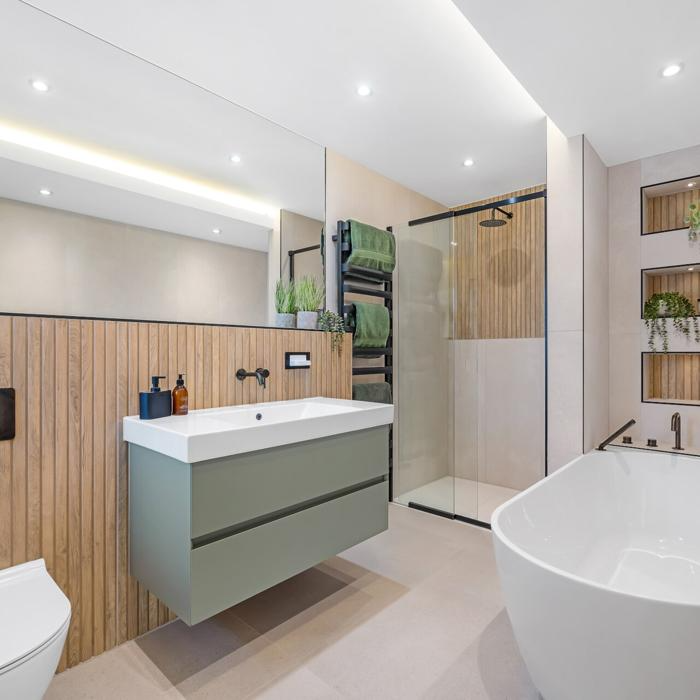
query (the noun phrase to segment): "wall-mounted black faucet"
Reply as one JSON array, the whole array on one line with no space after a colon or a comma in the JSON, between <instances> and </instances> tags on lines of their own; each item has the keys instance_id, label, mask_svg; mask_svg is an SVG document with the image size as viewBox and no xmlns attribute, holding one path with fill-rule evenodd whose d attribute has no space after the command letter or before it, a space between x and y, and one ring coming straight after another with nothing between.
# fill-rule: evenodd
<instances>
[{"instance_id":1,"label":"wall-mounted black faucet","mask_svg":"<svg viewBox=\"0 0 700 700\"><path fill-rule=\"evenodd\" d=\"M253 372L249 372L242 368L237 370L235 377L240 381L242 381L248 377L255 377L259 385L265 388L267 379L270 375L269 369L263 368L258 368Z\"/></svg>"}]
</instances>

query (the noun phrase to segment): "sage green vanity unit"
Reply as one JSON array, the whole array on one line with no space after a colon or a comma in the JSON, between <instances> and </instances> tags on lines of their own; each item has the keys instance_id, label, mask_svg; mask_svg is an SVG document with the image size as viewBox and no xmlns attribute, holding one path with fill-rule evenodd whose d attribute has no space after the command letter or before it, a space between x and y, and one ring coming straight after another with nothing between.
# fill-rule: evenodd
<instances>
[{"instance_id":1,"label":"sage green vanity unit","mask_svg":"<svg viewBox=\"0 0 700 700\"><path fill-rule=\"evenodd\" d=\"M188 624L193 625L334 555L386 529L388 510L388 424L384 424L190 463L131 441L129 445L129 524L131 573ZM263 406L258 414L266 418Z\"/></svg>"}]
</instances>

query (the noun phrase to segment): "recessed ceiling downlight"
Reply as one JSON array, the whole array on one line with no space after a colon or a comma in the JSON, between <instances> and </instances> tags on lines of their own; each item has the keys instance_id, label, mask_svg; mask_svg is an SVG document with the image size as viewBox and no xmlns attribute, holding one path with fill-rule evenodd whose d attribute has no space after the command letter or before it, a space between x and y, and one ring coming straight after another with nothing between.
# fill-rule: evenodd
<instances>
[{"instance_id":1,"label":"recessed ceiling downlight","mask_svg":"<svg viewBox=\"0 0 700 700\"><path fill-rule=\"evenodd\" d=\"M681 72L682 68L682 64L671 64L667 66L662 70L662 76L666 78L672 77L676 75Z\"/></svg>"},{"instance_id":2,"label":"recessed ceiling downlight","mask_svg":"<svg viewBox=\"0 0 700 700\"><path fill-rule=\"evenodd\" d=\"M213 234L216 235L220 235L221 233L221 229L219 228L213 228L212 231Z\"/></svg>"},{"instance_id":3,"label":"recessed ceiling downlight","mask_svg":"<svg viewBox=\"0 0 700 700\"><path fill-rule=\"evenodd\" d=\"M695 187L697 184L697 182L696 181L692 181L687 184L688 187L691 188Z\"/></svg>"},{"instance_id":4,"label":"recessed ceiling downlight","mask_svg":"<svg viewBox=\"0 0 700 700\"><path fill-rule=\"evenodd\" d=\"M232 163L236 163L236 164L241 162L241 156L238 154L233 154L230 156L230 160Z\"/></svg>"},{"instance_id":5,"label":"recessed ceiling downlight","mask_svg":"<svg viewBox=\"0 0 700 700\"><path fill-rule=\"evenodd\" d=\"M366 84L360 84L357 88L357 94L362 97L367 97L372 94L372 90L370 86Z\"/></svg>"},{"instance_id":6,"label":"recessed ceiling downlight","mask_svg":"<svg viewBox=\"0 0 700 700\"><path fill-rule=\"evenodd\" d=\"M471 167L474 165L474 161L472 158L468 158L463 161L464 168L465 167Z\"/></svg>"},{"instance_id":7,"label":"recessed ceiling downlight","mask_svg":"<svg viewBox=\"0 0 700 700\"><path fill-rule=\"evenodd\" d=\"M46 92L49 90L49 86L47 82L43 80L39 79L33 79L31 82L31 86L38 92Z\"/></svg>"},{"instance_id":8,"label":"recessed ceiling downlight","mask_svg":"<svg viewBox=\"0 0 700 700\"><path fill-rule=\"evenodd\" d=\"M52 192L50 189L46 188L42 188L39 190L39 194L43 196L49 196L53 193Z\"/></svg>"}]
</instances>

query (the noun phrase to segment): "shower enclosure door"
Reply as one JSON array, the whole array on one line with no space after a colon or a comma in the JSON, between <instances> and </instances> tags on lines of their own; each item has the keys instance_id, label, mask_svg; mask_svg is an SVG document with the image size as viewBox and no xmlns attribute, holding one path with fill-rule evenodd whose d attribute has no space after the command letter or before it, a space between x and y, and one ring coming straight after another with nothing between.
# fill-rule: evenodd
<instances>
[{"instance_id":1,"label":"shower enclosure door","mask_svg":"<svg viewBox=\"0 0 700 700\"><path fill-rule=\"evenodd\" d=\"M488 523L495 508L545 475L546 398L545 265L545 188L539 186L478 202L429 221L407 223L398 230L395 308L395 437L394 498L402 504L435 511L462 519Z\"/></svg>"},{"instance_id":2,"label":"shower enclosure door","mask_svg":"<svg viewBox=\"0 0 700 700\"><path fill-rule=\"evenodd\" d=\"M454 424L455 414L454 349L454 286L453 275L454 243L452 218L401 226L397 236L397 291L395 344L398 369L394 384L396 413L395 442L396 468L394 472L394 497L399 503L451 515L455 515L455 441ZM460 493L461 509L476 511L476 490L473 491L473 503L467 503L468 497Z\"/></svg>"}]
</instances>

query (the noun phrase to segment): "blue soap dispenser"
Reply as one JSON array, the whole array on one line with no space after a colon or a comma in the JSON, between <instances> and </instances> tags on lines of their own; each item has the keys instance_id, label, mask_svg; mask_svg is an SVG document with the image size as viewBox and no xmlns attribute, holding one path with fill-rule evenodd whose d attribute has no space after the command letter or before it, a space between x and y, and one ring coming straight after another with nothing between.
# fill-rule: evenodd
<instances>
[{"instance_id":1,"label":"blue soap dispenser","mask_svg":"<svg viewBox=\"0 0 700 700\"><path fill-rule=\"evenodd\" d=\"M159 380L167 377L154 375L152 378L152 385L149 392L139 392L139 417L143 420L147 420L170 416L172 407L171 390L162 391L159 385Z\"/></svg>"}]
</instances>

